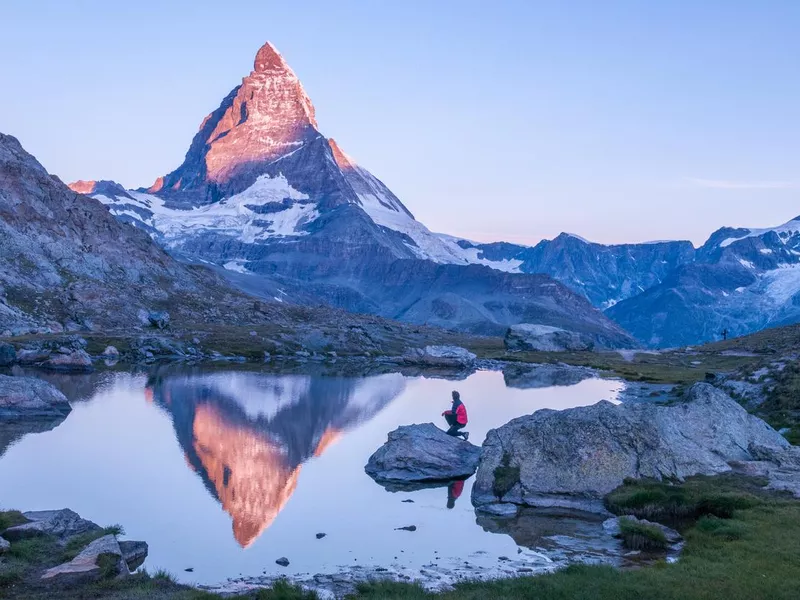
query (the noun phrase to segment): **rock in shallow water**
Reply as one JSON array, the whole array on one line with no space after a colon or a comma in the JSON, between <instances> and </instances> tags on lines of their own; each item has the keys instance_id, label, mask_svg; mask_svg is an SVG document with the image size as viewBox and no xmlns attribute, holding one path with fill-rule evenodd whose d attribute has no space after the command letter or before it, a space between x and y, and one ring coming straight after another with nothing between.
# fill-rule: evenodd
<instances>
[{"instance_id":1,"label":"rock in shallow water","mask_svg":"<svg viewBox=\"0 0 800 600\"><path fill-rule=\"evenodd\" d=\"M63 417L71 411L71 407L65 396L52 385L40 379L25 377L13 377L0 375L0 419L29 418L40 418Z\"/></svg>"},{"instance_id":2,"label":"rock in shallow water","mask_svg":"<svg viewBox=\"0 0 800 600\"><path fill-rule=\"evenodd\" d=\"M789 443L764 422L748 413L726 394L710 385L701 383L691 387L683 403L672 405L635 404L614 405L604 401L592 406L559 411L544 410L515 419L487 435L472 495L473 504L479 506L500 501L532 506L559 506L601 510L600 498L623 483L624 478L683 478L698 474L715 474L730 470L729 461L753 459L750 448L782 453Z\"/></svg>"},{"instance_id":3,"label":"rock in shallow water","mask_svg":"<svg viewBox=\"0 0 800 600\"><path fill-rule=\"evenodd\" d=\"M80 349L66 353L62 353L51 355L49 359L44 362L42 366L48 369L65 372L87 372L93 370L92 362L91 358L85 350Z\"/></svg>"},{"instance_id":4,"label":"rock in shallow water","mask_svg":"<svg viewBox=\"0 0 800 600\"><path fill-rule=\"evenodd\" d=\"M403 483L446 480L464 478L472 475L477 467L481 452L480 448L459 438L448 435L432 423L402 426L390 433L387 442L370 457L364 471L380 483Z\"/></svg>"}]
</instances>

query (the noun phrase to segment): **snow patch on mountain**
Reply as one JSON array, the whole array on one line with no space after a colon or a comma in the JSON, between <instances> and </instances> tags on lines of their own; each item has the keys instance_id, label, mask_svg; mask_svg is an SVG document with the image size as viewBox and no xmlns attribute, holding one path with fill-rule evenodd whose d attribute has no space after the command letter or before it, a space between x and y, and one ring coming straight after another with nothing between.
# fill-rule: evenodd
<instances>
[{"instance_id":1,"label":"snow patch on mountain","mask_svg":"<svg viewBox=\"0 0 800 600\"><path fill-rule=\"evenodd\" d=\"M748 233L737 237L731 237L720 242L719 247L724 248L729 246L733 243L742 239L753 237L758 237L771 232L775 232L782 241L784 241L800 232L800 216L794 219L777 227L758 229L748 229Z\"/></svg>"},{"instance_id":2,"label":"snow patch on mountain","mask_svg":"<svg viewBox=\"0 0 800 600\"><path fill-rule=\"evenodd\" d=\"M282 175L272 178L263 174L245 191L215 203L186 210L168 207L163 199L155 195L141 192L127 191L132 199L99 195L93 197L107 206L112 214L118 217L127 216L157 230L169 246L179 240L203 232L211 232L230 236L248 244L274 237L284 237L305 235L304 226L319 217L316 203L308 202L308 196L291 187Z\"/></svg>"}]
</instances>

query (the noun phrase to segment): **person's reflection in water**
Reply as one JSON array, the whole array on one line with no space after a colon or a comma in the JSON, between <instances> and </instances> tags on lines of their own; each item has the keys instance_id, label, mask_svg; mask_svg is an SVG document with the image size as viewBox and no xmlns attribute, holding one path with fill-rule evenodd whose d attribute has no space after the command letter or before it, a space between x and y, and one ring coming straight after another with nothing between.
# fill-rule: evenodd
<instances>
[{"instance_id":1,"label":"person's reflection in water","mask_svg":"<svg viewBox=\"0 0 800 600\"><path fill-rule=\"evenodd\" d=\"M454 508L456 500L459 498L463 491L464 485L464 480L458 480L451 482L448 486L448 491L447 508L450 509Z\"/></svg>"}]
</instances>

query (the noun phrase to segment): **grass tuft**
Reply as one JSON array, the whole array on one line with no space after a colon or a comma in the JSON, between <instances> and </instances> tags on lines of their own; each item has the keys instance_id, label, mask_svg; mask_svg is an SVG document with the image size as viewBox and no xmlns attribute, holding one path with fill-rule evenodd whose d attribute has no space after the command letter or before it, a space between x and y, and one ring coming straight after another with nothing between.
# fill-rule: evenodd
<instances>
[{"instance_id":1,"label":"grass tuft","mask_svg":"<svg viewBox=\"0 0 800 600\"><path fill-rule=\"evenodd\" d=\"M7 511L0 511L0 533L11 527L29 522L20 511L14 510L9 510Z\"/></svg>"},{"instance_id":2,"label":"grass tuft","mask_svg":"<svg viewBox=\"0 0 800 600\"><path fill-rule=\"evenodd\" d=\"M620 532L620 537L622 538L623 546L631 550L656 551L664 550L669 546L665 535L661 529L653 525L640 523L627 518L624 518L619 520Z\"/></svg>"}]
</instances>

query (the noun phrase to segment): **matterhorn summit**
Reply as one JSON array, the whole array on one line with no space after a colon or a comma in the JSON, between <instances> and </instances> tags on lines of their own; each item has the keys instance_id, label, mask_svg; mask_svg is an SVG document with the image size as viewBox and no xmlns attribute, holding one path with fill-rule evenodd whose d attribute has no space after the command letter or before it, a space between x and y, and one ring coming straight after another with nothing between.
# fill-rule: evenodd
<instances>
[{"instance_id":1,"label":"matterhorn summit","mask_svg":"<svg viewBox=\"0 0 800 600\"><path fill-rule=\"evenodd\" d=\"M464 241L430 232L383 183L349 156L336 142L320 133L313 105L296 74L275 47L267 42L256 54L253 69L201 123L182 164L149 187L128 191L111 181L75 182L73 190L97 198L120 220L143 229L177 257L215 267L236 286L271 301L334 305L348 310L484 333L503 333L506 326L536 315L537 322L562 326L569 323L594 336L599 345L629 344L631 339L589 304L546 276L518 273L521 260L493 259Z\"/></svg>"}]
</instances>

